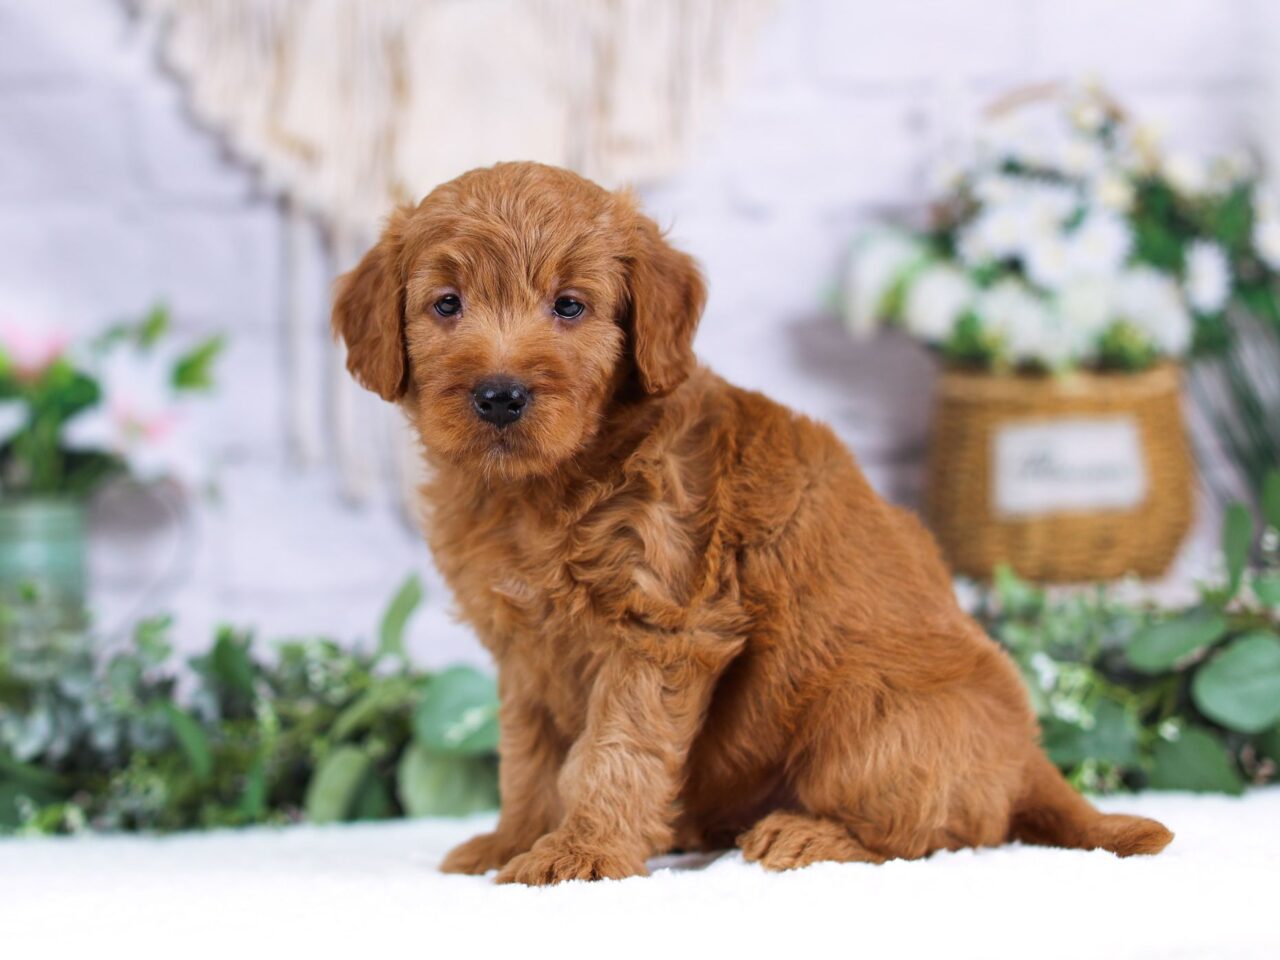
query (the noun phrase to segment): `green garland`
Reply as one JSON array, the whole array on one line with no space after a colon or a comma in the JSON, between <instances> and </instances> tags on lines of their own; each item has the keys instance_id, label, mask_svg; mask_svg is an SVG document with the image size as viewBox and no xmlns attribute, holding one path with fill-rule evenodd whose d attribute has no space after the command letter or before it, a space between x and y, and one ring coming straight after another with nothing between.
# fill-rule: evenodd
<instances>
[{"instance_id":1,"label":"green garland","mask_svg":"<svg viewBox=\"0 0 1280 960\"><path fill-rule=\"evenodd\" d=\"M0 832L56 833L86 830L171 830L252 824L463 814L497 807L497 695L492 679L465 666L431 674L413 668L402 647L405 624L422 599L421 586L412 578L401 587L382 618L375 650L348 650L326 638L283 641L264 657L251 634L223 628L206 652L180 669L173 660L168 619L146 620L121 649L104 649L88 630L65 627L32 596L16 607L0 607ZM1220 583L1202 586L1198 604L1177 613L1126 602L1113 587L1056 595L1002 571L976 611L990 634L1005 645L1026 679L1050 756L1077 785L1094 790L1152 788L1240 792L1246 784L1275 780L1280 752L1280 474L1272 474L1265 487L1266 528L1257 538L1247 509L1233 506L1224 522L1225 573Z\"/></svg>"},{"instance_id":2,"label":"green garland","mask_svg":"<svg viewBox=\"0 0 1280 960\"><path fill-rule=\"evenodd\" d=\"M1239 504L1227 511L1222 541L1226 570L1220 582L1201 585L1199 602L1186 610L1170 612L1124 602L1113 587L1055 597L1002 569L977 613L990 634L1006 646L1025 677L1044 732L1044 744L1051 758L1077 785L1094 790L1145 787L1239 793L1246 784L1275 780L1280 759L1280 512L1280 474L1271 473L1264 488L1265 527L1256 538L1251 514ZM1251 551L1261 562L1249 570Z\"/></svg>"},{"instance_id":3,"label":"green garland","mask_svg":"<svg viewBox=\"0 0 1280 960\"><path fill-rule=\"evenodd\" d=\"M347 651L331 639L315 638L278 643L271 659L261 655L252 635L223 628L205 654L190 660L184 672L173 663L169 619L144 621L120 650L104 650L87 630L57 626L59 615L30 597L18 607L0 608L0 832L57 833L84 830L171 830L307 820L320 822L400 816L457 815L496 807L497 698L493 680L467 667L455 667L432 675L411 666L402 647L403 627L423 595L417 579L408 580L383 616L377 649Z\"/></svg>"}]
</instances>

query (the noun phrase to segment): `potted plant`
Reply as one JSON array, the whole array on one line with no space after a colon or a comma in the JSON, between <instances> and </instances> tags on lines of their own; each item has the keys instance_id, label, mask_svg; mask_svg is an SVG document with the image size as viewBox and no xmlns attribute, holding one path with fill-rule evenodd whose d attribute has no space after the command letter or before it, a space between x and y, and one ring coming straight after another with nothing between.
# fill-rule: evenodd
<instances>
[{"instance_id":1,"label":"potted plant","mask_svg":"<svg viewBox=\"0 0 1280 960\"><path fill-rule=\"evenodd\" d=\"M32 587L40 592L57 608L81 610L86 592L85 539L86 506L93 494L112 478L127 476L145 484L167 481L188 485L198 480L198 461L190 439L191 397L211 386L211 366L221 347L221 338L206 339L179 356L165 349L168 313L158 306L138 323L117 326L84 345L73 345L67 336L46 327L25 327L13 322L0 323L0 591L7 595Z\"/></svg>"},{"instance_id":2,"label":"potted plant","mask_svg":"<svg viewBox=\"0 0 1280 960\"><path fill-rule=\"evenodd\" d=\"M1020 92L989 111L972 141L961 145L941 166L928 225L921 230L881 227L859 238L849 265L845 319L857 334L891 322L931 347L941 360L927 478L925 512L954 568L985 579L1002 562L1032 580L1067 581L1162 573L1172 559L1191 521L1194 476L1181 413L1181 361L1194 351L1222 342L1228 305L1259 290L1269 292L1280 254L1280 231L1268 229L1256 169L1245 157L1227 157L1206 165L1162 152L1156 139L1098 89L1049 87Z\"/></svg>"}]
</instances>

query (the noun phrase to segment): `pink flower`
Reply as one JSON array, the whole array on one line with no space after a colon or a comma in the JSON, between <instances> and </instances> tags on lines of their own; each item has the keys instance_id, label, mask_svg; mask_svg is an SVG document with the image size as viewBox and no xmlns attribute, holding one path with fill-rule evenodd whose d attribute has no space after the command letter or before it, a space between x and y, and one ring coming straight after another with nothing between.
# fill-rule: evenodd
<instances>
[{"instance_id":1,"label":"pink flower","mask_svg":"<svg viewBox=\"0 0 1280 960\"><path fill-rule=\"evenodd\" d=\"M203 465L193 442L189 410L175 394L171 381L172 362L161 355L121 347L102 360L97 371L103 392L103 402L74 416L64 425L61 438L67 448L75 450L97 450L118 456L126 463L134 477L144 482L172 479L186 485L196 485L202 477Z\"/></svg>"},{"instance_id":2,"label":"pink flower","mask_svg":"<svg viewBox=\"0 0 1280 960\"><path fill-rule=\"evenodd\" d=\"M35 381L57 360L63 355L70 341L66 332L56 329L39 329L33 330L11 323L0 325L0 350L12 366L16 375L20 380Z\"/></svg>"}]
</instances>

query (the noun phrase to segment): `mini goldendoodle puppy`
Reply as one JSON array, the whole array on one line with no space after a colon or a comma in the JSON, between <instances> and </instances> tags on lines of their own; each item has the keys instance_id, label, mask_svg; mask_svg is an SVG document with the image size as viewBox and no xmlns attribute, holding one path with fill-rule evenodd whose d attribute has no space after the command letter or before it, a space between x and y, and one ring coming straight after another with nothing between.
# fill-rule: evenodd
<instances>
[{"instance_id":1,"label":"mini goldendoodle puppy","mask_svg":"<svg viewBox=\"0 0 1280 960\"><path fill-rule=\"evenodd\" d=\"M340 281L332 320L357 380L403 410L420 435L432 478L424 490L429 542L462 612L497 661L501 699L501 815L497 828L452 850L442 869L473 874L499 868L498 881L537 884L643 874L647 857L671 850L740 846L747 858L781 870L824 860L877 862L1012 840L1132 854L1159 852L1173 836L1157 821L1099 813L1066 784L1039 748L1036 723L1017 672L1005 655L960 608L934 542L912 515L879 499L833 431L699 367L690 348L706 294L694 261L672 248L634 202L564 170L514 162L470 172L393 214L378 244Z\"/></svg>"}]
</instances>

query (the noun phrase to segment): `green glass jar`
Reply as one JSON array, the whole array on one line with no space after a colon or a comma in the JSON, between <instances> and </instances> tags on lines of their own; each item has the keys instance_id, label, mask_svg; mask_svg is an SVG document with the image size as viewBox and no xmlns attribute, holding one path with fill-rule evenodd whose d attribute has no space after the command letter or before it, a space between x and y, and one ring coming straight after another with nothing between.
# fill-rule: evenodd
<instances>
[{"instance_id":1,"label":"green glass jar","mask_svg":"<svg viewBox=\"0 0 1280 960\"><path fill-rule=\"evenodd\" d=\"M42 598L70 609L82 608L86 595L86 511L84 502L75 499L33 498L0 499L0 591L9 599L26 586L34 587Z\"/></svg>"}]
</instances>

